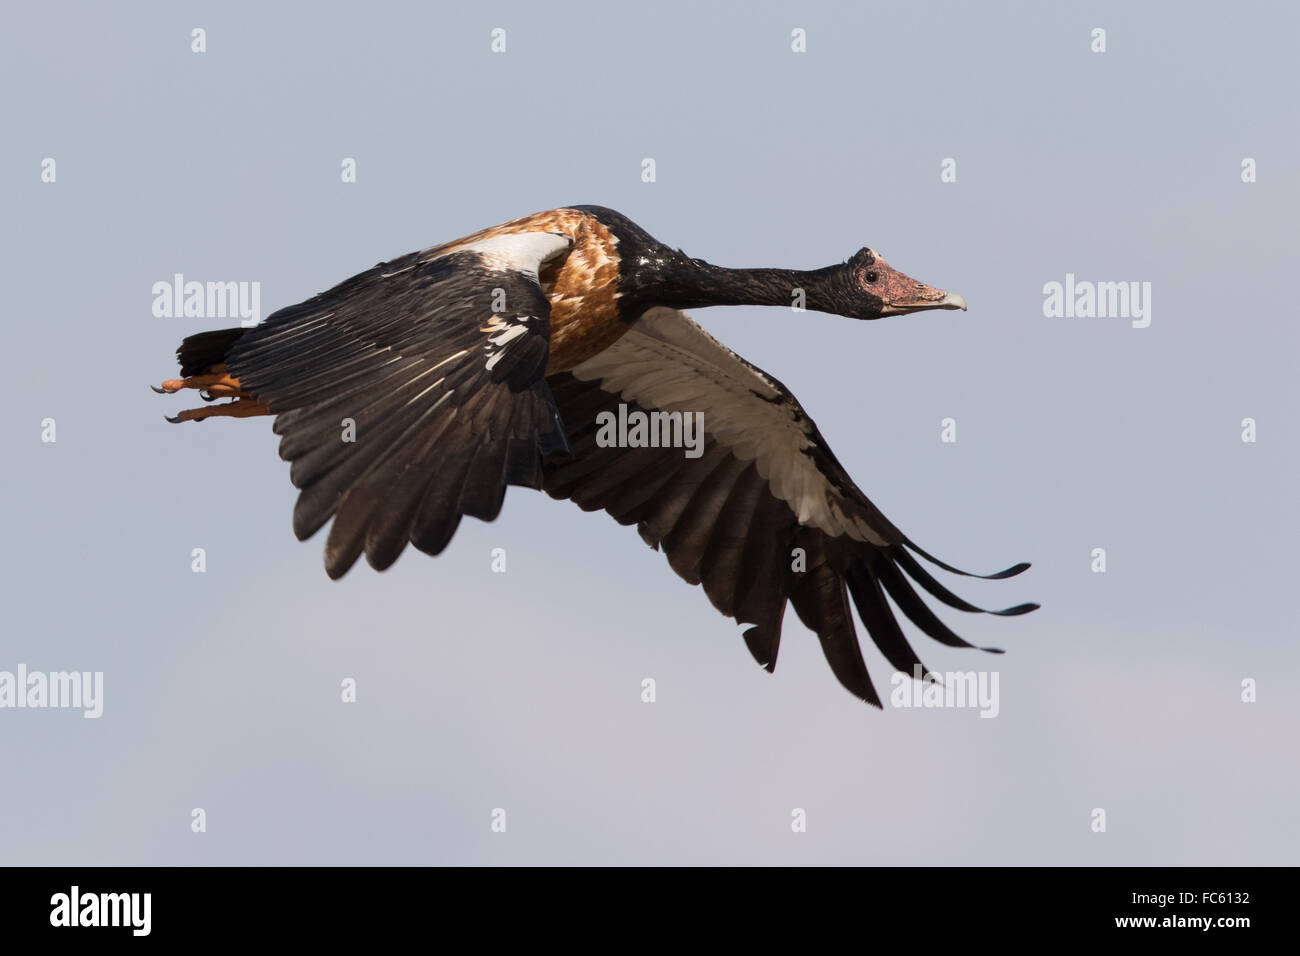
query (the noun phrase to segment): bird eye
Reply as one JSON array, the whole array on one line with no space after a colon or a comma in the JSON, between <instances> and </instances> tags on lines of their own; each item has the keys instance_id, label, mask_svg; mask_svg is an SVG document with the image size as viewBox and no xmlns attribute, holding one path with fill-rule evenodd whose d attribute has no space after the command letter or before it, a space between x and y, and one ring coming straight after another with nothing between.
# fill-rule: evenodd
<instances>
[{"instance_id":1,"label":"bird eye","mask_svg":"<svg viewBox=\"0 0 1300 956\"><path fill-rule=\"evenodd\" d=\"M868 283L875 283L878 279L878 273L874 270L870 270L865 273L865 277Z\"/></svg>"}]
</instances>

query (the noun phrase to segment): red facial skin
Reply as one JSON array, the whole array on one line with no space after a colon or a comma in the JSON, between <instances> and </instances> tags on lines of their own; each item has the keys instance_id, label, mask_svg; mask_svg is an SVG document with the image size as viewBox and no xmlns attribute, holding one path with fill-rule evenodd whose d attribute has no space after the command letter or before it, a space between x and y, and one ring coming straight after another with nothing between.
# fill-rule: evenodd
<instances>
[{"instance_id":1,"label":"red facial skin","mask_svg":"<svg viewBox=\"0 0 1300 956\"><path fill-rule=\"evenodd\" d=\"M863 290L881 299L885 303L884 315L934 308L966 308L964 299L937 288L926 285L891 267L878 255L871 251L873 260L859 270L857 278Z\"/></svg>"}]
</instances>

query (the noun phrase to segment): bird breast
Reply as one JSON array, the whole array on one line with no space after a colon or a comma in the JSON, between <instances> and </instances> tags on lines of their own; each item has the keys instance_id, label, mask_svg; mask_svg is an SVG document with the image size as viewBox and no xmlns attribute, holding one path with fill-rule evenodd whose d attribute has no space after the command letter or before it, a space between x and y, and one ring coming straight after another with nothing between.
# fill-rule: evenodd
<instances>
[{"instance_id":1,"label":"bird breast","mask_svg":"<svg viewBox=\"0 0 1300 956\"><path fill-rule=\"evenodd\" d=\"M543 290L548 294L551 306L551 330L548 375L569 370L609 347L627 331L629 324L620 320L618 305L619 263L617 240L604 225L589 215L583 214L584 222L578 227L571 252L550 274L541 276Z\"/></svg>"}]
</instances>

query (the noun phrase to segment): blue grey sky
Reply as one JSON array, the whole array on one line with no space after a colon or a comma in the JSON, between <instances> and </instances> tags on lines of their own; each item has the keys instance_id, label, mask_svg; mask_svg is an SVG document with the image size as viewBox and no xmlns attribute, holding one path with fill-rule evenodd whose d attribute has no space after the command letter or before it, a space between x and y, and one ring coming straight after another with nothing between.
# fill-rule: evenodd
<instances>
[{"instance_id":1,"label":"blue grey sky","mask_svg":"<svg viewBox=\"0 0 1300 956\"><path fill-rule=\"evenodd\" d=\"M0 862L14 864L663 864L1294 864L1300 854L1296 612L1297 442L1297 8L1294 4L698 3L649 4L38 4L8 11L0 45L5 134L0 163L6 395L0 669L103 671L103 717L69 710L0 709ZM708 330L792 388L865 493L919 544L956 565L989 571L1029 559L1035 568L1010 582L948 581L986 607L1040 600L1041 611L1012 620L943 613L972 642L1006 648L1001 657L914 641L932 670L997 670L1001 695L995 720L968 709L871 709L843 692L791 611L775 675L754 666L739 632L628 528L536 493L513 490L497 523L466 521L443 557L408 552L384 575L363 566L331 583L320 562L324 535L300 545L290 530L294 493L266 418L171 427L162 418L183 406L145 387L174 374L173 349L186 333L233 323L153 316L151 285L172 278L260 281L263 317L382 260L535 211L574 202L614 206L669 244L723 265L819 268L870 244L902 271L965 296L971 309L863 322L772 307L699 310ZM1151 282L1151 323L1043 316L1043 285L1079 279ZM891 668L868 646L875 684L887 692ZM357 183L339 181L343 157L357 159ZM340 702L342 679L357 680L357 703ZM206 29L207 53L191 53L192 28ZM506 549L507 573L491 572L491 549ZM491 832L493 808L507 810L507 832ZM956 419L957 442L939 440L943 419ZM1106 29L1106 53L1091 52L1093 28ZM202 547L208 570L191 573L191 549ZM956 159L957 182L940 182L944 159ZM506 30L506 53L490 52L495 27Z\"/></svg>"}]
</instances>

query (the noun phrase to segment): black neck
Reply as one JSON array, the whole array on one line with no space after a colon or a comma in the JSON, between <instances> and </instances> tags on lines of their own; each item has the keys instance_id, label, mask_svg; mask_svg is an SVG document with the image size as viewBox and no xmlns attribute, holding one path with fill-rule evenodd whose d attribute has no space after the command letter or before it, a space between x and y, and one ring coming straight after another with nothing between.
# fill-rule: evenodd
<instances>
[{"instance_id":1,"label":"black neck","mask_svg":"<svg viewBox=\"0 0 1300 956\"><path fill-rule=\"evenodd\" d=\"M662 304L679 309L699 308L716 305L755 305L784 306L801 305L805 309L835 312L835 279L842 270L835 266L809 271L772 268L737 269L724 268L697 259L685 259L676 261L663 275Z\"/></svg>"},{"instance_id":2,"label":"black neck","mask_svg":"<svg viewBox=\"0 0 1300 956\"><path fill-rule=\"evenodd\" d=\"M626 217L608 208L593 206L572 207L593 215L617 236L620 261L619 309L624 321L635 321L646 309L656 306L684 309L723 305L801 306L806 309L846 315L852 299L851 276L843 264L810 271L771 268L729 269L690 257L659 242Z\"/></svg>"}]
</instances>

